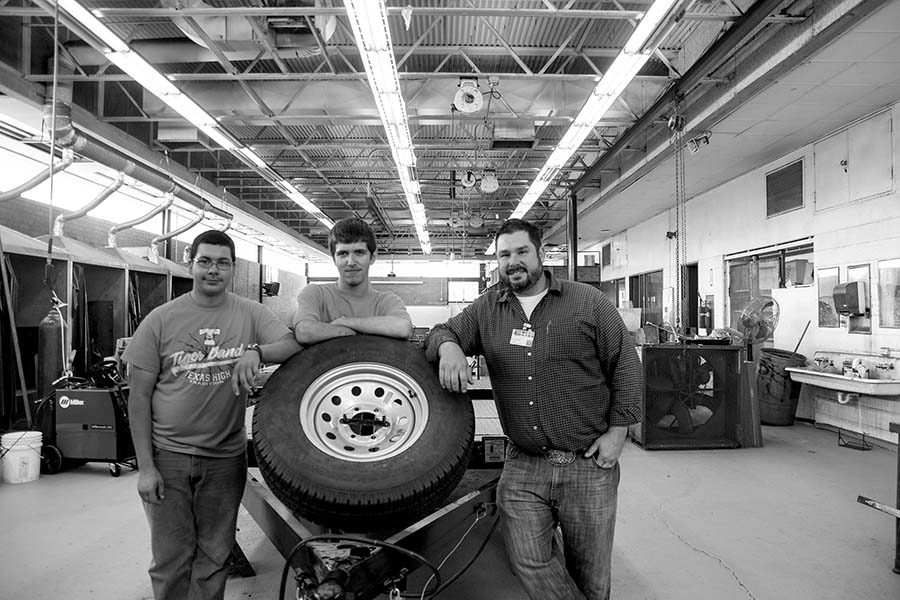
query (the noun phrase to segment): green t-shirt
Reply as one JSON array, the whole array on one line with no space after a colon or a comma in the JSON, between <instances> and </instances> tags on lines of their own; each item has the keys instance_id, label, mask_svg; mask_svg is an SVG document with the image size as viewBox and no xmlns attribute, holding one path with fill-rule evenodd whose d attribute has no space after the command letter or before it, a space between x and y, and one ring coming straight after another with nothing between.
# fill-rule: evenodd
<instances>
[{"instance_id":1,"label":"green t-shirt","mask_svg":"<svg viewBox=\"0 0 900 600\"><path fill-rule=\"evenodd\" d=\"M153 446L158 448L187 454L216 457L237 456L246 450L246 435L244 425L246 394L234 395L231 385L232 367L250 343L269 344L290 335L290 330L265 306L230 293L222 306L208 308L198 305L188 292L154 310L141 322L122 357L132 365L157 374L157 379L151 402Z\"/></svg>"}]
</instances>

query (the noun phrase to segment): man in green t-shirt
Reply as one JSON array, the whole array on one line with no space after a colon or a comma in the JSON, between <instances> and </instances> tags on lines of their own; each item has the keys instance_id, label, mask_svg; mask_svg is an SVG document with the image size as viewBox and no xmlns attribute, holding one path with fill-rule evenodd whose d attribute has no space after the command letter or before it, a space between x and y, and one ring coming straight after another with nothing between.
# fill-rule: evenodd
<instances>
[{"instance_id":1,"label":"man in green t-shirt","mask_svg":"<svg viewBox=\"0 0 900 600\"><path fill-rule=\"evenodd\" d=\"M295 336L300 343L308 345L337 337L359 334L371 334L406 339L410 337L413 329L410 317L401 299L395 293L378 291L369 286L369 269L377 257L375 236L369 225L360 219L353 217L337 221L329 235L329 249L338 272L338 281L333 283L310 285L303 288L298 297L298 307L293 320Z\"/></svg>"},{"instance_id":2,"label":"man in green t-shirt","mask_svg":"<svg viewBox=\"0 0 900 600\"><path fill-rule=\"evenodd\" d=\"M226 563L234 543L237 514L246 479L246 434L244 424L246 400L261 362L280 363L301 349L288 328L267 307L229 292L234 270L235 246L229 235L212 229L197 236L190 249L193 290L153 310L139 325L122 358L130 364L129 418L139 470L138 490L150 525L152 561L149 571L155 600L223 599L227 575Z\"/></svg>"}]
</instances>

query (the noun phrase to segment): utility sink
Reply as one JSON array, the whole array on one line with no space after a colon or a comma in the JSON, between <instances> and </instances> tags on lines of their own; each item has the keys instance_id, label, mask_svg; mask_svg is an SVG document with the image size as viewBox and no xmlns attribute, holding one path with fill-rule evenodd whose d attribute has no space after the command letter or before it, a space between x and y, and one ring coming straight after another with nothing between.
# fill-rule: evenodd
<instances>
[{"instance_id":1,"label":"utility sink","mask_svg":"<svg viewBox=\"0 0 900 600\"><path fill-rule=\"evenodd\" d=\"M850 377L835 373L831 373L798 367L786 367L785 370L789 372L792 380L824 388L845 392L875 396L900 396L900 380L886 379L872 379L856 377Z\"/></svg>"}]
</instances>

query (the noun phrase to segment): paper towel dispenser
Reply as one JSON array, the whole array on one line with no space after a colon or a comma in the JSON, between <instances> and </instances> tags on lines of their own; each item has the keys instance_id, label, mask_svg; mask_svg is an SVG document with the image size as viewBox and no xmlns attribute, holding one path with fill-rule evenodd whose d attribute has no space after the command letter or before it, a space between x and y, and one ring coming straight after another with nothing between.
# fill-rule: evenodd
<instances>
[{"instance_id":1,"label":"paper towel dispenser","mask_svg":"<svg viewBox=\"0 0 900 600\"><path fill-rule=\"evenodd\" d=\"M833 289L833 297L835 309L839 314L853 316L861 316L867 314L868 310L868 306L865 282L861 281L848 282L850 283L836 285Z\"/></svg>"}]
</instances>

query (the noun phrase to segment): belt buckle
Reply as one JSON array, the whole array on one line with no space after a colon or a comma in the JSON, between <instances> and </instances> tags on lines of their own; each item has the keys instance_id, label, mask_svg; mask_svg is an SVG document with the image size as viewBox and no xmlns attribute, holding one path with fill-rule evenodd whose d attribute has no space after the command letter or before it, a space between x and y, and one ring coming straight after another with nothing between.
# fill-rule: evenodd
<instances>
[{"instance_id":1,"label":"belt buckle","mask_svg":"<svg viewBox=\"0 0 900 600\"><path fill-rule=\"evenodd\" d=\"M560 466L564 466L574 462L576 453L572 451L564 451L555 449L552 449L544 451L544 456L547 461L554 465Z\"/></svg>"}]
</instances>

